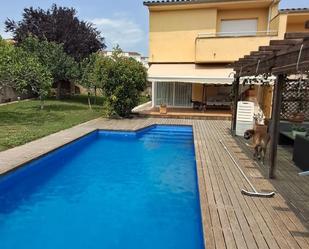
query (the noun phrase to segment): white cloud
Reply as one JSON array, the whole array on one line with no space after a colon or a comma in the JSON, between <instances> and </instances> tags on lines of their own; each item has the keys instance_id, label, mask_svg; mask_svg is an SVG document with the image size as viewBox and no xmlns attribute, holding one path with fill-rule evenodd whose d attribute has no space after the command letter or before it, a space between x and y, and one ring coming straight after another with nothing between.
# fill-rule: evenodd
<instances>
[{"instance_id":1,"label":"white cloud","mask_svg":"<svg viewBox=\"0 0 309 249\"><path fill-rule=\"evenodd\" d=\"M121 13L119 13L113 18L96 18L90 21L102 32L102 34L105 38L110 49L117 44L122 48L126 50L131 49L131 50L137 48L137 45L145 41L145 36L144 32L137 23L131 20Z\"/></svg>"},{"instance_id":2,"label":"white cloud","mask_svg":"<svg viewBox=\"0 0 309 249\"><path fill-rule=\"evenodd\" d=\"M1 26L0 24L0 36L5 39L12 38L12 34L7 32L5 32L5 30L4 26Z\"/></svg>"}]
</instances>

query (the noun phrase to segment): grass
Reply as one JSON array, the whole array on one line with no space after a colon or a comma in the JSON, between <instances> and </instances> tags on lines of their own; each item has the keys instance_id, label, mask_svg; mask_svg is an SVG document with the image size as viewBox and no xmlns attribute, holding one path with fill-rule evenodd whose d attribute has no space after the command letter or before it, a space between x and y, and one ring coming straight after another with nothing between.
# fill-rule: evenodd
<instances>
[{"instance_id":1,"label":"grass","mask_svg":"<svg viewBox=\"0 0 309 249\"><path fill-rule=\"evenodd\" d=\"M92 110L89 110L86 96L78 96L70 99L60 101L52 99L46 100L44 110L40 110L39 106L40 102L36 100L24 101L8 105L0 106L0 151L2 151L31 141L59 131L104 115L103 108L103 97L97 97L97 104L92 106Z\"/></svg>"}]
</instances>

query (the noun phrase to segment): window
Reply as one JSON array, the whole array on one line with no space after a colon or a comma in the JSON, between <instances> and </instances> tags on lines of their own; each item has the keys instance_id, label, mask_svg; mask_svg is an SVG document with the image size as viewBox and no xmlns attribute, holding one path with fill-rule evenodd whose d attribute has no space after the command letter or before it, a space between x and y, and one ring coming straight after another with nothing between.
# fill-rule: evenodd
<instances>
[{"instance_id":1,"label":"window","mask_svg":"<svg viewBox=\"0 0 309 249\"><path fill-rule=\"evenodd\" d=\"M246 36L250 35L255 36L257 33L257 19L244 19L242 20L222 20L221 23L221 31L219 35L224 36Z\"/></svg>"},{"instance_id":2,"label":"window","mask_svg":"<svg viewBox=\"0 0 309 249\"><path fill-rule=\"evenodd\" d=\"M171 82L157 82L156 85L156 92L155 105L166 104L169 106L187 107L191 107L192 105L191 101L192 95L192 85L191 83Z\"/></svg>"}]
</instances>

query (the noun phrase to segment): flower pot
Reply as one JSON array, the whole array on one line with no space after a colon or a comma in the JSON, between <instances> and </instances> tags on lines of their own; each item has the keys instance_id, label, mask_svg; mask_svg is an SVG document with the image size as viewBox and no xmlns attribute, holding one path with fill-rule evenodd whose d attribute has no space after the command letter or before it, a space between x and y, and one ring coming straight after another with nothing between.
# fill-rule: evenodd
<instances>
[{"instance_id":1,"label":"flower pot","mask_svg":"<svg viewBox=\"0 0 309 249\"><path fill-rule=\"evenodd\" d=\"M160 114L167 114L167 106L165 105L160 105Z\"/></svg>"},{"instance_id":2,"label":"flower pot","mask_svg":"<svg viewBox=\"0 0 309 249\"><path fill-rule=\"evenodd\" d=\"M292 130L292 134L295 139L296 135L305 136L306 136L306 133L308 132L304 131L304 132Z\"/></svg>"}]
</instances>

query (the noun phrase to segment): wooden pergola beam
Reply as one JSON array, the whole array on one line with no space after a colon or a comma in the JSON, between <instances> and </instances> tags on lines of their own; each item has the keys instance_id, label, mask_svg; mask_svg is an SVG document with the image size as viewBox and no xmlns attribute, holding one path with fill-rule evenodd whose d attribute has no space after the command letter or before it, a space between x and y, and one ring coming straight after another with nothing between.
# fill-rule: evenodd
<instances>
[{"instance_id":1,"label":"wooden pergola beam","mask_svg":"<svg viewBox=\"0 0 309 249\"><path fill-rule=\"evenodd\" d=\"M285 34L284 38L287 39L297 39L301 38L302 39L309 38L309 32L295 32L291 33L285 33Z\"/></svg>"},{"instance_id":2,"label":"wooden pergola beam","mask_svg":"<svg viewBox=\"0 0 309 249\"><path fill-rule=\"evenodd\" d=\"M300 44L303 42L303 39L291 39L287 40L271 40L270 42L270 46L275 45L286 45L290 46Z\"/></svg>"},{"instance_id":3,"label":"wooden pergola beam","mask_svg":"<svg viewBox=\"0 0 309 249\"><path fill-rule=\"evenodd\" d=\"M258 51L254 51L240 59L232 64L236 73L235 77L246 76L251 76L265 73L269 73L277 75L277 77L274 88L271 129L270 162L269 177L274 179L277 157L277 149L279 134L279 126L282 96L283 86L285 83L285 75L290 74L296 74L300 71L309 71L309 32L298 32L296 33L287 33L284 40L271 40L268 46L260 46ZM232 128L235 129L237 112L233 114ZM305 24L309 29L309 21ZM237 101L235 97L233 101Z\"/></svg>"},{"instance_id":4,"label":"wooden pergola beam","mask_svg":"<svg viewBox=\"0 0 309 249\"><path fill-rule=\"evenodd\" d=\"M259 49L261 51L270 51L274 52L287 49L289 48L289 45L271 45L269 46L260 46Z\"/></svg>"}]
</instances>

